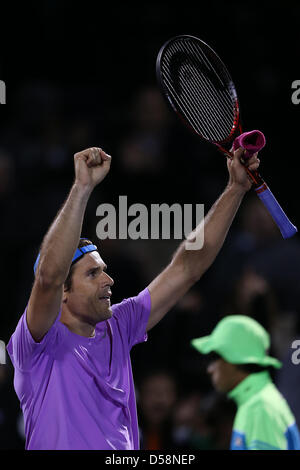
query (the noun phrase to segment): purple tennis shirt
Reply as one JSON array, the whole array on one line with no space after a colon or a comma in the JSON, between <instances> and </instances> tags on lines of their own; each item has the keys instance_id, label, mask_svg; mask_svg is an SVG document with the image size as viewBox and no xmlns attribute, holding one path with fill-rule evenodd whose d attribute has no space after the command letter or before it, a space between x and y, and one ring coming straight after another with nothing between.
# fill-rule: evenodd
<instances>
[{"instance_id":1,"label":"purple tennis shirt","mask_svg":"<svg viewBox=\"0 0 300 470\"><path fill-rule=\"evenodd\" d=\"M59 321L60 315L40 343L34 341L28 329L25 310L9 342L7 349L15 369L14 386L20 401L24 417L26 440L26 449L93 450L139 450L139 440L135 393L130 356L130 350L136 344L147 340L146 328L151 308L150 292L145 288L138 296L126 299L112 306L113 315L110 319L97 324L94 338L84 337L73 333Z\"/></svg>"}]
</instances>

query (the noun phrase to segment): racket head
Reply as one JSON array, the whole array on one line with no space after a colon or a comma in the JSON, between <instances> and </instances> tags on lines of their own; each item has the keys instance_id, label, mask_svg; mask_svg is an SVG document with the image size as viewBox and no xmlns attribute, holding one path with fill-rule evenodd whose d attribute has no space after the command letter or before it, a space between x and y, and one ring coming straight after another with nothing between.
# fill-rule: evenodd
<instances>
[{"instance_id":1,"label":"racket head","mask_svg":"<svg viewBox=\"0 0 300 470\"><path fill-rule=\"evenodd\" d=\"M236 89L232 79L226 67L214 50L203 41L196 37L188 35L179 35L168 40L161 48L158 54L156 64L156 73L158 82L163 93L169 103L186 125L202 138L219 146L223 146L231 142L236 134L241 131L240 122L240 108Z\"/></svg>"}]
</instances>

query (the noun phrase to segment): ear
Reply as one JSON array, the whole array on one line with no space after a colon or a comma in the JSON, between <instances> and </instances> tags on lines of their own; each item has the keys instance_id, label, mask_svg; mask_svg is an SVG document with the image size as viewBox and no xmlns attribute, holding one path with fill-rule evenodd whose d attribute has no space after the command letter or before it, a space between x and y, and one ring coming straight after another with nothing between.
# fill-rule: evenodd
<instances>
[{"instance_id":1,"label":"ear","mask_svg":"<svg viewBox=\"0 0 300 470\"><path fill-rule=\"evenodd\" d=\"M63 297L62 301L63 303L67 303L68 294L68 290L67 292L65 285L64 287L63 293Z\"/></svg>"}]
</instances>

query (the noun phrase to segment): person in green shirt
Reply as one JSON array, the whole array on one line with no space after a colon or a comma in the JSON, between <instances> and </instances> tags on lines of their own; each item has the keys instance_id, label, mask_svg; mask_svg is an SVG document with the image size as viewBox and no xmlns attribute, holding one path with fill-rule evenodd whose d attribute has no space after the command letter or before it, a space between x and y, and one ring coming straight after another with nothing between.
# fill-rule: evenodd
<instances>
[{"instance_id":1,"label":"person in green shirt","mask_svg":"<svg viewBox=\"0 0 300 470\"><path fill-rule=\"evenodd\" d=\"M223 318L217 325L209 336L194 339L190 342L196 350L203 354L210 354L211 358L207 371L211 375L212 383L216 389L235 401L237 406L237 412L234 420L230 446L230 450L300 450L300 434L294 417L287 402L278 390L272 380L269 371L271 367L280 368L281 364L278 360L266 354L270 346L270 337L266 330L256 321L250 317L241 315L231 315Z\"/></svg>"}]
</instances>

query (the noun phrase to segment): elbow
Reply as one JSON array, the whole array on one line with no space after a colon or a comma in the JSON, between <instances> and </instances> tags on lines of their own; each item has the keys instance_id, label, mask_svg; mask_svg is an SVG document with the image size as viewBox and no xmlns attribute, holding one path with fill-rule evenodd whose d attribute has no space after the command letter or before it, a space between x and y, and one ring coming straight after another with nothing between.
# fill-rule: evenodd
<instances>
[{"instance_id":1,"label":"elbow","mask_svg":"<svg viewBox=\"0 0 300 470\"><path fill-rule=\"evenodd\" d=\"M190 284L194 284L199 281L205 272L207 271L214 261L217 255L211 250L203 249L201 252L201 256L197 256L195 252L191 251L192 252L186 252L184 257L181 261L181 267L183 271L184 269L185 277L189 279Z\"/></svg>"},{"instance_id":2,"label":"elbow","mask_svg":"<svg viewBox=\"0 0 300 470\"><path fill-rule=\"evenodd\" d=\"M173 268L177 279L181 279L186 287L186 288L190 288L194 284L201 278L202 272L199 267L194 264L196 263L189 263L185 260L181 258L172 261L171 265Z\"/></svg>"},{"instance_id":3,"label":"elbow","mask_svg":"<svg viewBox=\"0 0 300 470\"><path fill-rule=\"evenodd\" d=\"M188 280L189 278L189 283L191 286L195 284L199 281L206 270L206 268L201 265L202 266L198 266L198 269L194 269L190 270Z\"/></svg>"},{"instance_id":4,"label":"elbow","mask_svg":"<svg viewBox=\"0 0 300 470\"><path fill-rule=\"evenodd\" d=\"M36 279L42 288L47 289L62 286L64 283L67 276L58 271L55 272L48 269L46 270L41 266L38 270L36 274Z\"/></svg>"},{"instance_id":5,"label":"elbow","mask_svg":"<svg viewBox=\"0 0 300 470\"><path fill-rule=\"evenodd\" d=\"M210 267L213 263L215 259L215 256L206 256L208 257L204 257L196 264L198 265L191 267L192 271L191 275L194 282L198 282L200 279Z\"/></svg>"}]
</instances>

